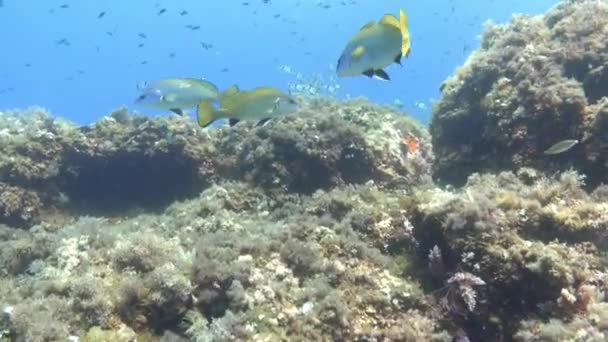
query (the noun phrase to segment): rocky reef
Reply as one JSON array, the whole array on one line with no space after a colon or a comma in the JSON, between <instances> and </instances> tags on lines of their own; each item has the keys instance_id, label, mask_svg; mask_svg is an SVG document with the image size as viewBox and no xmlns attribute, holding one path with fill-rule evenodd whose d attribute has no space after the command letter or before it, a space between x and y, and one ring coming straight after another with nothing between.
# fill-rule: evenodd
<instances>
[{"instance_id":1,"label":"rocky reef","mask_svg":"<svg viewBox=\"0 0 608 342\"><path fill-rule=\"evenodd\" d=\"M471 173L487 171L517 170L523 167L533 167L544 170L562 171L572 167L587 175L588 185L595 185L608 181L608 68L608 49L606 44L608 33L608 5L605 1L589 0L573 0L562 2L541 17L515 16L508 25L500 26L489 24L482 36L481 46L457 72L441 86L443 96L436 105L430 126L436 158L434 177L444 182L462 185ZM542 153L552 145L566 139L578 139L581 143L566 153L555 156L546 156Z\"/></svg>"},{"instance_id":2,"label":"rocky reef","mask_svg":"<svg viewBox=\"0 0 608 342\"><path fill-rule=\"evenodd\" d=\"M247 180L269 192L310 194L317 190L347 184L360 184L372 180L385 185L412 184L430 181L429 172L432 159L430 140L425 129L409 118L396 116L391 109L371 105L362 100L355 100L346 105L324 99L306 100L300 113L257 130L244 123L231 130L204 131L186 118L173 117L152 119L145 116L132 116L123 108L89 126L81 127L53 118L44 110L35 108L21 113L0 113L0 120L3 128L0 132L2 155L0 162L0 222L15 225L27 226L37 222L40 216L50 217L59 213L102 214L124 213L127 209L160 210L176 200L194 197L217 180ZM411 134L420 140L420 153L408 156L402 138Z\"/></svg>"},{"instance_id":3,"label":"rocky reef","mask_svg":"<svg viewBox=\"0 0 608 342\"><path fill-rule=\"evenodd\" d=\"M505 172L498 174L472 175L465 186L457 191L430 189L414 195L415 211L411 220L415 238L420 244L420 253L425 253L429 260L429 271L433 281L446 287L440 302L465 325L471 336L480 341L499 341L505 338L526 341L561 341L564 336L580 334L585 341L601 341L608 337L607 327L604 323L608 287L607 280L605 251L608 246L608 202L606 185L599 187L590 195L583 190L583 178L574 171L565 172L551 179L532 169L523 168L516 174ZM579 321L573 330L562 334L573 319ZM454 279L456 274L466 274L470 279ZM540 327L547 323L547 331Z\"/></svg>"},{"instance_id":4,"label":"rocky reef","mask_svg":"<svg viewBox=\"0 0 608 342\"><path fill-rule=\"evenodd\" d=\"M306 95L298 112L260 127L246 123L205 130L186 118L174 116L153 118L119 110L84 128L53 117L41 108L0 114L0 341L565 341L607 341L608 335L608 188L606 181L606 116L608 104L603 66L606 48L605 2L565 1L540 18L516 16L509 25L488 27L481 49L443 86L444 97L436 106L430 133L403 113L359 99L346 102ZM578 138L582 142L564 154L539 157L551 143L566 138ZM433 183L432 177L452 184Z\"/></svg>"},{"instance_id":5,"label":"rocky reef","mask_svg":"<svg viewBox=\"0 0 608 342\"><path fill-rule=\"evenodd\" d=\"M412 226L403 212L402 195L418 186L431 186L430 171L433 158L428 133L413 120L389 108L369 104L365 99L342 102L326 99L306 99L299 113L257 128L247 123L207 131L186 118L135 116L121 109L89 126L81 127L53 118L42 109L2 114L4 157L2 161L3 200L0 301L4 309L0 330L5 339L52 342L78 336L82 341L183 340L304 340L382 338L416 340L447 336L418 281L405 274L408 259L389 257L391 249L411 255L415 249ZM408 150L403 137L414 137L419 144L417 150Z\"/></svg>"}]
</instances>

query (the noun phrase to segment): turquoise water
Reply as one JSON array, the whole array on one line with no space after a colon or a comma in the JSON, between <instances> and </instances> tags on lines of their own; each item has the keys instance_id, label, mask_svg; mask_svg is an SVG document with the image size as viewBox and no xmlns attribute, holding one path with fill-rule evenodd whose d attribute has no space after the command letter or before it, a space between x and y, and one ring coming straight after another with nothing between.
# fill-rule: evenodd
<instances>
[{"instance_id":1,"label":"turquoise water","mask_svg":"<svg viewBox=\"0 0 608 342\"><path fill-rule=\"evenodd\" d=\"M505 22L513 13L540 14L556 3L546 0L483 1L447 0L423 1L304 0L192 1L183 0L165 1L82 1L6 0L0 8L0 33L4 46L0 68L0 109L23 108L38 105L48 108L56 115L81 123L91 122L120 106L152 114L167 114L133 105L138 83L163 77L205 77L223 88L235 83L244 88L267 85L286 89L289 83L297 82L298 73L305 79L314 74L319 74L330 83L339 85L336 97L365 96L376 102L392 103L397 99L402 102L405 110L424 122L429 120L431 101L439 96L439 85L478 46L478 37L486 20ZM392 65L387 71L393 79L388 83L362 77L332 80L334 66L346 42L366 22L379 19L386 12L397 14L400 7L408 13L412 44L411 54L401 67Z\"/></svg>"}]
</instances>

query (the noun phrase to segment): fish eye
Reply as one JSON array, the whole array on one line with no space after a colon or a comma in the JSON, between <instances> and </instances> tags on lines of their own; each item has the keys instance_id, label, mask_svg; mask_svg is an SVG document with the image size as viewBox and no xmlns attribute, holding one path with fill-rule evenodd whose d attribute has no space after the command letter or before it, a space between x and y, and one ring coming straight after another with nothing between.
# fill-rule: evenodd
<instances>
[{"instance_id":1,"label":"fish eye","mask_svg":"<svg viewBox=\"0 0 608 342\"><path fill-rule=\"evenodd\" d=\"M147 95L143 94L141 95L136 99L139 101L141 101L145 99L147 97L145 96Z\"/></svg>"}]
</instances>

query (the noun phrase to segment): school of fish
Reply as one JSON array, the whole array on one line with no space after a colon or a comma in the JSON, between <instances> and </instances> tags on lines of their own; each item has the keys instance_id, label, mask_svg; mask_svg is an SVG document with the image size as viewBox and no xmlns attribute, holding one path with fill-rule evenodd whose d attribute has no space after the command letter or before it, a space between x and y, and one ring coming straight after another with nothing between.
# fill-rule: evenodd
<instances>
[{"instance_id":1,"label":"school of fish","mask_svg":"<svg viewBox=\"0 0 608 342\"><path fill-rule=\"evenodd\" d=\"M186 109L196 108L197 121L201 127L207 127L219 119L228 119L229 125L233 126L240 121L256 121L258 125L262 125L272 119L297 112L299 106L295 98L277 88L262 86L249 90L240 90L236 84L221 92L211 81L192 78L164 78L139 85L140 94L135 101L136 104L170 111L179 115L187 115ZM406 13L401 9L398 18L391 14L386 14L377 22L373 21L366 24L349 40L338 59L336 70L338 77L365 76L387 81L391 78L384 69L394 63L401 64L401 58L410 54L410 37Z\"/></svg>"},{"instance_id":2,"label":"school of fish","mask_svg":"<svg viewBox=\"0 0 608 342\"><path fill-rule=\"evenodd\" d=\"M165 78L140 85L140 96L135 100L137 104L168 110L179 115L185 115L187 109L196 108L197 123L202 127L207 127L221 119L227 119L231 127L241 121L256 121L258 126L263 125L272 119L297 112L299 105L293 97L279 89L263 86L248 90L240 90L236 84L221 92L215 84L206 80L190 78ZM337 61L336 72L339 77L348 77L365 76L389 82L391 78L385 69L394 64L402 65L402 58L410 56L411 44L407 14L400 8L399 17L392 14L385 14L377 21L371 21L363 25L352 37L343 49ZM544 151L542 155L549 156L565 153L577 145L579 141L575 139L565 139L554 144ZM409 150L416 150L417 142L409 136L404 142Z\"/></svg>"}]
</instances>

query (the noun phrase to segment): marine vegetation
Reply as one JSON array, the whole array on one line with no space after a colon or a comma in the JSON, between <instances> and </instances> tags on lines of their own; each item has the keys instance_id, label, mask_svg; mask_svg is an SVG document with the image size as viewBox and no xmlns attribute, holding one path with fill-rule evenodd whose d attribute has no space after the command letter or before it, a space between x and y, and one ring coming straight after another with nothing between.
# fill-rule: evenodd
<instances>
[{"instance_id":1,"label":"marine vegetation","mask_svg":"<svg viewBox=\"0 0 608 342\"><path fill-rule=\"evenodd\" d=\"M329 99L303 100L299 113L256 127L254 122L212 130L203 129L187 118L174 116L150 119L120 110L90 126L79 127L53 119L40 109L2 115L14 128L3 137L16 144L4 144L5 168L22 163L40 163L41 174L22 175L14 171L5 178L10 191L31 191L41 199L33 216L13 220L13 211L3 218L0 260L2 267L0 300L4 312L0 330L5 338L33 341L54 341L77 337L84 341L160 340L163 335L192 340L302 340L383 338L415 340L448 337L419 282L407 275L408 259L389 257L392 249L402 256L412 255L415 248L411 226L402 208L402 195L414 187L430 184L431 149L426 131L406 116L361 100L338 102ZM403 143L404 136L415 136L420 142L419 150L409 151ZM48 146L54 147L51 155L44 154ZM38 140L49 139L44 147Z\"/></svg>"},{"instance_id":2,"label":"marine vegetation","mask_svg":"<svg viewBox=\"0 0 608 342\"><path fill-rule=\"evenodd\" d=\"M608 200L605 186L598 187L591 195L583 190L584 178L574 171L567 171L550 179L536 170L523 168L518 173L504 172L498 174L472 175L463 188L453 191L429 189L413 195L415 212L411 218L421 259L427 257L430 276L437 291L438 304L446 310L460 322L472 340L495 341L515 338L522 341L560 341L566 336L583 336L585 341L605 340L608 336L608 328L600 319L606 315L607 300L605 293L608 288L605 251L608 247ZM572 320L579 322L569 327Z\"/></svg>"},{"instance_id":3,"label":"marine vegetation","mask_svg":"<svg viewBox=\"0 0 608 342\"><path fill-rule=\"evenodd\" d=\"M430 127L436 158L434 177L444 182L463 184L471 173L484 171L516 170L526 166L551 171L566 170L572 166L586 175L589 186L608 182L608 77L606 43L608 32L608 5L605 1L589 0L562 1L542 17L515 16L509 25L488 24L482 38L481 46L456 73L441 86L443 96L436 105ZM542 155L544 151L554 144L567 139L578 140L579 144L568 151L558 155Z\"/></svg>"},{"instance_id":4,"label":"marine vegetation","mask_svg":"<svg viewBox=\"0 0 608 342\"><path fill-rule=\"evenodd\" d=\"M515 17L507 26L488 26L481 49L445 84L429 132L404 113L360 99L345 101L313 96L295 96L298 107L259 126L254 120L208 129L185 116L148 117L120 109L90 125L81 127L55 118L41 108L0 113L0 303L0 341L607 341L608 335L608 193L605 154L608 104L603 66L608 10L604 1L564 1L541 18ZM453 184L433 183L433 177Z\"/></svg>"}]
</instances>

